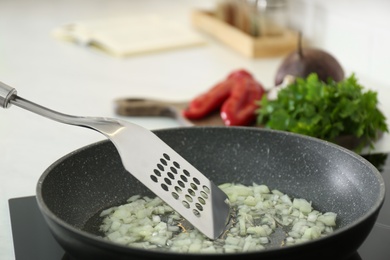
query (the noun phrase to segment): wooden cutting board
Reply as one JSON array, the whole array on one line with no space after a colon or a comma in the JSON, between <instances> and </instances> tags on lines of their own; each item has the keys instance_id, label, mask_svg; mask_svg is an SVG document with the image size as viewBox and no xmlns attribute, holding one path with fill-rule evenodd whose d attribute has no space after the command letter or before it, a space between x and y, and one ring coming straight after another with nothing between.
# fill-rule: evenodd
<instances>
[{"instance_id":1,"label":"wooden cutting board","mask_svg":"<svg viewBox=\"0 0 390 260\"><path fill-rule=\"evenodd\" d=\"M197 120L190 120L186 118L182 115L184 108L185 110L189 102L172 102L168 101L158 100L143 98L125 98L123 99L119 99L115 101L116 108L115 109L116 114L122 116L126 116L159 117L165 117L172 118L178 121L180 125L187 126L220 126L224 125L218 111L204 118Z\"/></svg>"},{"instance_id":2,"label":"wooden cutting board","mask_svg":"<svg viewBox=\"0 0 390 260\"><path fill-rule=\"evenodd\" d=\"M224 124L220 116L218 111L200 120L189 120L182 115L183 110L188 106L188 102L173 102L142 98L125 98L123 99L119 99L115 101L116 107L116 113L121 116L163 117L173 118L183 126L223 126ZM355 149L360 144L361 140L353 136L340 136L336 141L337 144L351 150ZM259 127L258 125L253 127Z\"/></svg>"}]
</instances>

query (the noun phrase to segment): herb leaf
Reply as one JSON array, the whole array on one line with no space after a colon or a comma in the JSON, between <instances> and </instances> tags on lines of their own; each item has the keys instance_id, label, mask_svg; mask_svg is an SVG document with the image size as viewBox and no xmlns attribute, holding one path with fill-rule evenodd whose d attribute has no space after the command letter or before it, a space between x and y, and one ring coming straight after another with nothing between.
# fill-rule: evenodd
<instances>
[{"instance_id":1,"label":"herb leaf","mask_svg":"<svg viewBox=\"0 0 390 260\"><path fill-rule=\"evenodd\" d=\"M388 132L388 128L386 124L386 119L382 112L377 108L378 102L377 93L370 90L363 93L363 87L358 82L354 74L340 82L330 80L326 83L318 79L317 75L314 73L305 78L297 78L295 82L279 91L277 99L272 101L265 96L258 103L260 108L256 111L257 115L257 124L262 125L268 128L293 132L307 135L334 142L340 137L345 136L353 136L361 140L360 145L356 148L357 152L367 145L374 149L373 143L377 139L380 132Z\"/></svg>"}]
</instances>

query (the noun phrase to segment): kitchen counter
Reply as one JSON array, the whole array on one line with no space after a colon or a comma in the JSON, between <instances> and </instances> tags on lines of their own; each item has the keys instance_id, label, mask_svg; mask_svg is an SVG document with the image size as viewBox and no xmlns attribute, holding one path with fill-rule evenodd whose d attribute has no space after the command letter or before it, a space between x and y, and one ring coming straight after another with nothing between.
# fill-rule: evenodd
<instances>
[{"instance_id":1,"label":"kitchen counter","mask_svg":"<svg viewBox=\"0 0 390 260\"><path fill-rule=\"evenodd\" d=\"M0 2L0 81L16 88L20 96L63 113L86 116L116 117L114 107L114 99L126 97L145 97L179 101L187 100L211 87L215 83L226 76L231 71L238 68L244 68L250 71L266 86L272 86L274 74L282 58L256 59L248 59L205 36L206 45L133 56L126 58L116 58L97 50L54 39L49 32L60 25L77 20L94 19L121 15L171 13L183 23L189 23L189 13L195 7L211 7L213 1L181 1L167 0L162 2L157 0L133 1L76 0L60 1L40 0L34 1L20 0L14 1L6 0ZM0 163L1 167L0 184L0 259L14 259L13 247L8 205L8 199L34 195L37 180L44 170L57 159L70 152L85 145L104 139L102 135L86 129L64 125L27 112L15 106L11 106L8 110L0 110ZM172 119L156 118L123 118L151 129L174 127L180 125ZM373 83L372 79L361 79L362 84L378 91L382 110L390 119L390 103L385 101L390 99L390 89ZM390 152L390 138L386 133L376 145L376 152Z\"/></svg>"}]
</instances>

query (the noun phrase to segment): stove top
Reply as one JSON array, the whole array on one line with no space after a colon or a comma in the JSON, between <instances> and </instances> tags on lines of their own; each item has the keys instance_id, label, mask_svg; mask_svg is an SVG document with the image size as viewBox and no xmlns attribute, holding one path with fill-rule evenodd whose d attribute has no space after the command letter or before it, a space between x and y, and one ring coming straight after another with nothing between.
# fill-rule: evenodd
<instances>
[{"instance_id":1,"label":"stove top","mask_svg":"<svg viewBox=\"0 0 390 260\"><path fill-rule=\"evenodd\" d=\"M16 198L9 200L9 205L12 229L15 254L15 260L29 260L33 259L46 260L77 260L68 256L52 236L38 208L35 196ZM345 260L386 260L390 258L390 248L388 244L390 241L390 192L386 192L386 197L385 202L371 233L363 244L353 256ZM390 156L388 159L388 154L373 154L375 155L364 156L380 170L385 180L386 187L390 187Z\"/></svg>"}]
</instances>

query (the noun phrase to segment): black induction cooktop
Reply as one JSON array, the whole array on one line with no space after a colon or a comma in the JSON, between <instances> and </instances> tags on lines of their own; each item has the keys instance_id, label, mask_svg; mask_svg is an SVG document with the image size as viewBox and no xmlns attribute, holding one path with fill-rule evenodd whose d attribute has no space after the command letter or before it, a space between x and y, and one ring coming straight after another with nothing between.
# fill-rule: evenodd
<instances>
[{"instance_id":1,"label":"black induction cooktop","mask_svg":"<svg viewBox=\"0 0 390 260\"><path fill-rule=\"evenodd\" d=\"M59 245L52 236L39 210L34 196L28 197L9 199L9 205L15 254L15 260L76 260L67 255L66 253ZM385 202L371 233L361 247L349 258L343 260L386 260L390 259L390 192L386 192L386 197ZM386 188L390 188L390 157L386 154L373 154L365 157L380 170L385 180Z\"/></svg>"}]
</instances>

